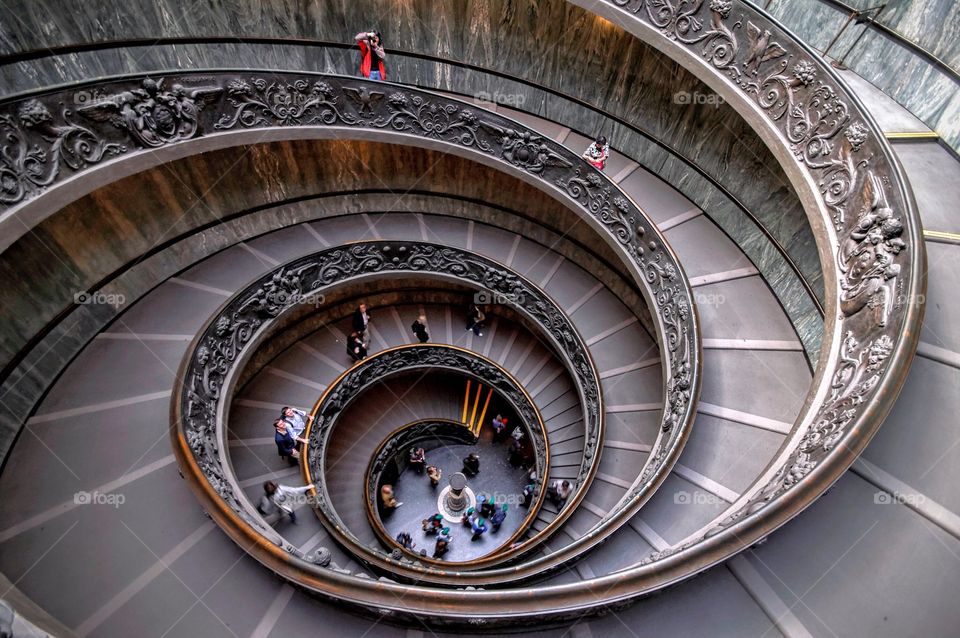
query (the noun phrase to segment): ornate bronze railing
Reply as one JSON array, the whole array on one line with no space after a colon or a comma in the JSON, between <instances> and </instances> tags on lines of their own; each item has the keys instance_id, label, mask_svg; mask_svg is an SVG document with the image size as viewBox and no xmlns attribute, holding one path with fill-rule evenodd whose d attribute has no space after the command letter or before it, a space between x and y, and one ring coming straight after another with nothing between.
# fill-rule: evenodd
<instances>
[{"instance_id":1,"label":"ornate bronze railing","mask_svg":"<svg viewBox=\"0 0 960 638\"><path fill-rule=\"evenodd\" d=\"M543 487L549 465L549 452L546 429L542 417L533 400L519 382L503 368L486 357L456 346L433 344L416 344L393 347L374 354L353 365L328 386L312 410L313 421L308 424L304 436L308 441L306 459L303 468L305 482L317 484L316 508L328 529L340 539L354 555L374 566L391 569L395 574L408 566L398 561L385 562L385 556L364 545L344 523L335 508L325 480L328 475L326 452L330 439L335 433L338 417L370 387L392 376L413 371L444 371L476 380L495 390L501 398L505 399L531 434L537 477L534 501L521 527L527 529L542 505L545 493ZM492 566L528 551L556 530L557 526L551 528L519 544L515 548L486 557L456 563L456 570L475 569ZM377 499L377 488L368 484L366 500L369 520L377 518L371 506ZM395 449L385 449L382 444L372 456L371 464L381 456L395 453ZM578 481L588 481L592 465L582 464ZM426 559L423 563L441 565L448 563ZM409 575L418 578L424 577L413 570ZM532 302L540 305L544 300L537 299ZM386 441L394 439L392 433ZM589 485L583 485L583 493Z\"/></svg>"},{"instance_id":2,"label":"ornate bronze railing","mask_svg":"<svg viewBox=\"0 0 960 638\"><path fill-rule=\"evenodd\" d=\"M625 600L695 573L759 539L800 511L838 477L865 445L889 409L903 381L918 338L924 288L921 229L909 190L886 142L866 111L826 65L761 11L735 0L656 4L641 0L580 3L611 19L689 67L742 114L769 145L796 187L820 244L828 300L824 346L813 388L793 431L777 458L723 519L658 560L593 580L593 588L561 586L514 590L507 605L491 592L455 593L404 588L402 608L383 593L388 584L365 586L346 577L329 580L294 571L268 547L253 552L262 561L310 588L403 613L446 618L559 617L587 607ZM3 197L28 216L42 209L44 196L62 189L66 199L135 169L115 160L156 148L156 163L170 156L159 152L180 144L205 149L255 139L238 131L259 130L261 139L297 128L318 135L330 126L407 142L440 144L522 176L573 204L622 254L630 271L644 283L664 351L668 396L663 426L674 434L688 422L699 379L695 321L672 255L659 240L646 244L655 232L631 202L567 151L516 124L489 114L479 116L457 101L390 85L303 74L272 74L268 80L245 74L181 75L165 84L107 83L105 96L119 115L111 118L94 108L82 122L66 107L68 97L52 94L6 106L1 118L10 152L5 155ZM221 511L212 514L238 540L250 538ZM206 505L218 510L215 481L198 487ZM82 174L91 177L84 184L63 178ZM653 458L672 448L658 441Z\"/></svg>"},{"instance_id":3,"label":"ornate bronze railing","mask_svg":"<svg viewBox=\"0 0 960 638\"><path fill-rule=\"evenodd\" d=\"M846 469L879 426L902 385L916 345L923 312L924 255L916 209L902 173L875 122L843 83L816 55L755 7L733 0L681 3L652 3L645 0L607 0L603 3L579 2L671 55L721 94L757 130L781 162L799 194L819 242L827 293L825 340L813 388L787 441L763 474L719 520L668 551L627 569L589 581L592 586L564 585L456 595L417 588L404 595L404 610L388 605L396 614L417 614L457 621L469 616L491 622L510 617L571 617L588 607L623 602L696 573L761 539L807 506Z\"/></svg>"},{"instance_id":4,"label":"ornate bronze railing","mask_svg":"<svg viewBox=\"0 0 960 638\"><path fill-rule=\"evenodd\" d=\"M813 387L788 439L760 478L718 519L666 551L656 553L628 572L644 592L665 581L645 568L664 569L686 561L691 573L764 537L808 505L850 465L880 425L903 383L918 340L926 281L921 226L910 189L885 137L862 104L822 58L755 6L735 0L654 3L647 0L605 0L600 3L571 1L610 19L688 67L745 117L778 157L801 198L819 244L828 301L823 347Z\"/></svg>"},{"instance_id":5,"label":"ornate bronze railing","mask_svg":"<svg viewBox=\"0 0 960 638\"><path fill-rule=\"evenodd\" d=\"M354 135L413 145L438 146L491 165L528 181L559 199L580 215L610 245L639 285L649 306L662 351L664 398L660 431L646 468L671 466L685 441L699 389L699 335L692 294L678 261L654 225L633 202L608 179L567 148L497 113L475 110L459 100L401 86L330 75L244 72L187 73L160 80L125 80L87 85L97 90L98 99L75 110L72 92L50 93L0 106L0 126L5 133L0 202L8 207L7 214L31 219L43 213L47 197L69 198L178 154L252 142L295 138ZM628 507L637 508L659 481L659 472L650 471ZM587 450L598 450L598 440L587 439Z\"/></svg>"},{"instance_id":6,"label":"ornate bronze railing","mask_svg":"<svg viewBox=\"0 0 960 638\"><path fill-rule=\"evenodd\" d=\"M259 74L247 71L179 75L163 80L127 80L93 85L101 98L73 112L70 93L50 93L0 107L0 125L5 129L8 152L4 154L3 202L12 206L7 212L31 219L44 212L47 197L69 198L175 155L250 142L307 137L355 135L408 144L438 146L497 167L543 188L582 216L615 251L628 271L636 278L650 306L662 352L665 393L661 429L637 488L617 518L618 525L636 510L662 480L662 471L673 465L686 438L699 388L698 328L691 293L676 258L652 224L625 194L568 149L496 113L477 112L458 100L404 87L330 75L286 73ZM598 450L599 439L587 438L587 450Z\"/></svg>"},{"instance_id":7,"label":"ornate bronze railing","mask_svg":"<svg viewBox=\"0 0 960 638\"><path fill-rule=\"evenodd\" d=\"M488 259L468 251L419 242L379 241L361 242L305 256L261 277L225 304L200 332L185 360L179 377L183 384L173 404L175 448L192 475L209 485L198 488L199 493L209 496L209 486L224 498L215 502L228 523L238 528L231 531L234 538L260 535L295 555L296 550L259 522L252 505L234 483L228 460L223 453L225 432L223 425L235 374L273 321L304 299L308 301L325 286L361 277L406 273L449 277L487 290L523 316L551 343L570 373L579 394L585 427L583 457L574 492L558 515L536 537L537 543L557 530L574 511L589 487L597 468L602 440L602 402L598 377L584 342L568 319L543 291L523 278ZM416 571L419 581L453 584L488 584L539 576L581 556L582 550L596 545L625 522L650 496L672 467L671 455L650 455L622 508L574 542L546 556L515 566L471 571L403 566L370 553L366 558L394 571ZM681 448L689 429L666 424L657 440ZM498 554L498 559L517 555L521 549ZM526 542L521 550L527 551L535 545Z\"/></svg>"}]
</instances>

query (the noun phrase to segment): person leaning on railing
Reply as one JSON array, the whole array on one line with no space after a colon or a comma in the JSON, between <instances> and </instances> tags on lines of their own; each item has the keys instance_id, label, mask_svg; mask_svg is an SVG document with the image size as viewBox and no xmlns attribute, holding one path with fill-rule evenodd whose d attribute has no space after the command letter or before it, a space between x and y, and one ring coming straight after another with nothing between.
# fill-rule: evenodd
<instances>
[{"instance_id":1,"label":"person leaning on railing","mask_svg":"<svg viewBox=\"0 0 960 638\"><path fill-rule=\"evenodd\" d=\"M313 422L313 416L308 414L305 410L295 408L288 406L281 411L280 418L287 422L291 426L293 437L299 437L305 429L308 422Z\"/></svg>"},{"instance_id":2,"label":"person leaning on railing","mask_svg":"<svg viewBox=\"0 0 960 638\"><path fill-rule=\"evenodd\" d=\"M609 156L609 144L604 136L598 135L594 142L582 153L582 158L584 159L598 170L603 171L607 160Z\"/></svg>"}]
</instances>

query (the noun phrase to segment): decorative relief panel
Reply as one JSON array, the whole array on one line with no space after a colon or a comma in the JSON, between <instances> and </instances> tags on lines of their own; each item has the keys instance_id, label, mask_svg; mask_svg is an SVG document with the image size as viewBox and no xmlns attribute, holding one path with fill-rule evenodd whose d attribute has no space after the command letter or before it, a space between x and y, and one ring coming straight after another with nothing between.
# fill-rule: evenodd
<instances>
[{"instance_id":1,"label":"decorative relief panel","mask_svg":"<svg viewBox=\"0 0 960 638\"><path fill-rule=\"evenodd\" d=\"M839 318L845 338L831 347L840 355L825 378L832 379L828 399L808 414L791 440L793 455L772 480L704 537L712 536L761 509L808 476L865 415L872 400L893 401L877 393L885 377L894 379L903 372L887 368L891 353L902 346L908 314L917 322L917 313L907 311L922 298L923 278L913 272L922 258L922 244L910 245L919 235L919 219L889 149L845 87L834 77L820 58L785 34L780 26L748 3L726 0L604 0L657 29L666 38L689 47L691 53L716 72L731 89L757 104L800 166L818 185L823 216L838 234L834 245ZM701 542L701 538L650 556L645 562L654 561ZM870 431L879 426L875 416Z\"/></svg>"}]
</instances>

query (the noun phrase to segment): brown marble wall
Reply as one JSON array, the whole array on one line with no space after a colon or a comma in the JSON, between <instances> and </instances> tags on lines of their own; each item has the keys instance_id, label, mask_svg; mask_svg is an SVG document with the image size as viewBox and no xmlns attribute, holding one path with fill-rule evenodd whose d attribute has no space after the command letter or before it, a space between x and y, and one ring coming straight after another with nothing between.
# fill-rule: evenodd
<instances>
[{"instance_id":1,"label":"brown marble wall","mask_svg":"<svg viewBox=\"0 0 960 638\"><path fill-rule=\"evenodd\" d=\"M401 197L406 191L444 193L516 210L543 221L613 264L619 261L579 217L552 198L524 182L459 157L412 147L365 142L334 141L298 141L239 147L192 156L115 182L77 201L45 221L0 256L0 277L8 284L0 290L0 314L3 318L1 362L5 366L35 333L67 308L77 292L86 290L171 239L218 223L228 214L320 193L379 191L394 192L393 207L402 211Z\"/></svg>"},{"instance_id":2,"label":"brown marble wall","mask_svg":"<svg viewBox=\"0 0 960 638\"><path fill-rule=\"evenodd\" d=\"M610 23L561 0L365 0L361 2L293 0L267 3L239 0L227 4L199 3L187 12L175 0L96 0L64 12L64 0L19 0L21 19L0 25L0 46L9 51L112 39L166 36L257 36L300 37L350 43L355 32L375 25L383 31L387 48L430 54L511 74L555 89L621 117L696 163L749 209L789 253L818 296L822 297L820 266L813 238L795 193L764 144L732 109L711 99L709 89L677 64ZM175 68L283 68L356 73L356 52L298 47L197 44L78 54L24 63L7 79L37 86L120 73ZM549 95L510 87L509 83L432 62L388 57L389 77L422 85L468 92L504 90L524 99L523 109L562 122L578 122L587 133L592 122L572 103L555 101ZM623 150L674 185L701 207L717 207L721 225L728 231L742 223L732 219L742 213L685 164L656 145L633 140L619 128L606 123L608 136L625 141ZM703 103L677 104L679 92L704 96Z\"/></svg>"}]
</instances>

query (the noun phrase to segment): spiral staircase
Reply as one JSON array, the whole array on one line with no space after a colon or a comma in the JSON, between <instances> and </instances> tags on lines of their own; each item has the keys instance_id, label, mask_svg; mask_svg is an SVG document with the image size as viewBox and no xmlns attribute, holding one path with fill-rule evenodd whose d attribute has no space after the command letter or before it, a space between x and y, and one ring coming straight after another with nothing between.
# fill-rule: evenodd
<instances>
[{"instance_id":1,"label":"spiral staircase","mask_svg":"<svg viewBox=\"0 0 960 638\"><path fill-rule=\"evenodd\" d=\"M5 29L0 108L5 339L2 395L5 454L0 478L0 573L13 636L548 635L951 635L960 621L950 594L958 583L955 408L959 358L955 316L957 160L911 115L853 77L849 86L818 55L751 3L545 2L407 3L385 1L305 9L216 7L142 26L136 8L89 8L89 23L62 16L59 35L37 29L29 10ZM435 560L399 548L376 506L385 445L413 423L468 429L484 443L481 474L512 471L496 454L484 399L516 412L533 440L536 494L528 508L510 507L519 529L469 560ZM393 27L388 84L353 78L354 52L340 42L366 4ZM304 408L313 416L296 464L278 456L272 424L284 405ZM265 482L314 487L296 506L297 521L257 508ZM345 350L358 303L370 306L369 358L355 362ZM615 147L603 172L578 156L599 128ZM469 301L487 307L482 336L463 328ZM408 326L420 313L427 317L429 342L420 346ZM547 43L532 66L512 57L543 39ZM565 503L546 497L558 479L574 486ZM432 503L408 501L419 517L432 514ZM413 528L419 549L433 542Z\"/></svg>"}]
</instances>

